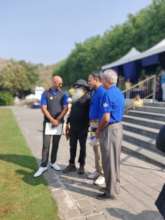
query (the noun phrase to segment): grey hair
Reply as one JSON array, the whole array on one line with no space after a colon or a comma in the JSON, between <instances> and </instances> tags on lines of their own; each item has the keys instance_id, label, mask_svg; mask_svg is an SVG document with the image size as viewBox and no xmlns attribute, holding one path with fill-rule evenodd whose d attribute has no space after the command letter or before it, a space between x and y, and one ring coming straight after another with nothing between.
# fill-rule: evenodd
<instances>
[{"instance_id":1,"label":"grey hair","mask_svg":"<svg viewBox=\"0 0 165 220\"><path fill-rule=\"evenodd\" d=\"M109 70L105 70L102 74L101 72L101 78L105 79L107 81L112 83L113 84L117 84L118 78L118 76L116 72L112 69L107 69Z\"/></svg>"}]
</instances>

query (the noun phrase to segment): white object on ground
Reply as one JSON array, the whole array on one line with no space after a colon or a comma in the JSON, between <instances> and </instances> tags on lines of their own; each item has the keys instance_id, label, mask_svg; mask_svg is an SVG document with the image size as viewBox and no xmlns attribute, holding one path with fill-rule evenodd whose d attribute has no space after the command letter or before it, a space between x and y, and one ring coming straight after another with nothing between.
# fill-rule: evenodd
<instances>
[{"instance_id":1,"label":"white object on ground","mask_svg":"<svg viewBox=\"0 0 165 220\"><path fill-rule=\"evenodd\" d=\"M105 178L103 176L99 176L94 183L94 184L99 185L104 185L105 183Z\"/></svg>"}]
</instances>

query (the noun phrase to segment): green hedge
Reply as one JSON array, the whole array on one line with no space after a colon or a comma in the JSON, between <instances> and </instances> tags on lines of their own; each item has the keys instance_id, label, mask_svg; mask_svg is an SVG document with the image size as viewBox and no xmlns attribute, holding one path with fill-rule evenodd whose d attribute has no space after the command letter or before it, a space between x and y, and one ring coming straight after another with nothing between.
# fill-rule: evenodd
<instances>
[{"instance_id":1,"label":"green hedge","mask_svg":"<svg viewBox=\"0 0 165 220\"><path fill-rule=\"evenodd\" d=\"M0 91L0 106L12 105L14 103L14 99L11 93L10 93L6 91Z\"/></svg>"}]
</instances>

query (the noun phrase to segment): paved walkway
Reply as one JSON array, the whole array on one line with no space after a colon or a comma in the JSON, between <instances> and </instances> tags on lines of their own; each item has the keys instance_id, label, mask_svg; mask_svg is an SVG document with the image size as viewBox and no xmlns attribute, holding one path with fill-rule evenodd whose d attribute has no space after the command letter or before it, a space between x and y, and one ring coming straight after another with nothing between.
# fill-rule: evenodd
<instances>
[{"instance_id":1,"label":"paved walkway","mask_svg":"<svg viewBox=\"0 0 165 220\"><path fill-rule=\"evenodd\" d=\"M121 177L121 193L118 200L110 201L99 201L95 199L95 196L98 191L97 187L93 185L91 181L86 178L86 176L80 177L76 174L68 175L63 175L62 172L57 172L50 170L46 173L44 175L47 180L53 196L58 203L60 218L66 220L106 220L104 219L113 220L160 220L162 219L154 205L154 202L158 195L165 181L165 171L155 166L129 156L122 154ZM13 111L16 117L20 127L33 154L39 162L41 155L42 137L41 139L42 129L42 116L39 110L34 110L21 107L14 107ZM61 141L58 156L58 162L63 168L67 165L69 154L69 148L64 136ZM91 172L93 169L93 152L90 146L87 147L87 162L86 171Z\"/></svg>"}]
</instances>

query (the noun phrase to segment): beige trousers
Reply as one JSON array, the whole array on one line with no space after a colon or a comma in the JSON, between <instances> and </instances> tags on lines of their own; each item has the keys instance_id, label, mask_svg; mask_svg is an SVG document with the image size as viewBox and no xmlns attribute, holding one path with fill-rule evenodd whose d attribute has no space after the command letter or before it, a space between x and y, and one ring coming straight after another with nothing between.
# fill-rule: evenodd
<instances>
[{"instance_id":1,"label":"beige trousers","mask_svg":"<svg viewBox=\"0 0 165 220\"><path fill-rule=\"evenodd\" d=\"M101 133L100 138L100 142L102 159L103 169L105 178L106 186L106 193L111 196L116 196L120 191L120 158L122 142L123 135L123 131L122 124L120 123L116 123L105 128Z\"/></svg>"},{"instance_id":2,"label":"beige trousers","mask_svg":"<svg viewBox=\"0 0 165 220\"><path fill-rule=\"evenodd\" d=\"M101 154L100 144L95 145L93 146L95 161L95 168L97 172L101 175L103 173L102 169Z\"/></svg>"}]
</instances>

